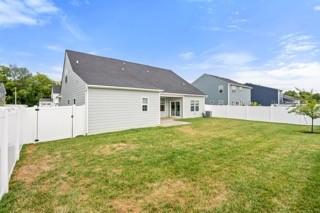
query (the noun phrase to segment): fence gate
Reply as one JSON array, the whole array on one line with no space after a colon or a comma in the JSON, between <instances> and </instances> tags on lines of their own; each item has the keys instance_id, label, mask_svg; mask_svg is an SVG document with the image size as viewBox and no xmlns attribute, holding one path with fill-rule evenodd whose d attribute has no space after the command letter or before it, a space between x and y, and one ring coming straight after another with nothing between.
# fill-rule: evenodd
<instances>
[{"instance_id":1,"label":"fence gate","mask_svg":"<svg viewBox=\"0 0 320 213\"><path fill-rule=\"evenodd\" d=\"M85 126L85 106L65 106L61 107L53 107L39 108L35 108L36 116L36 121L35 141L46 141L55 140L74 137L81 134L84 134Z\"/></svg>"}]
</instances>

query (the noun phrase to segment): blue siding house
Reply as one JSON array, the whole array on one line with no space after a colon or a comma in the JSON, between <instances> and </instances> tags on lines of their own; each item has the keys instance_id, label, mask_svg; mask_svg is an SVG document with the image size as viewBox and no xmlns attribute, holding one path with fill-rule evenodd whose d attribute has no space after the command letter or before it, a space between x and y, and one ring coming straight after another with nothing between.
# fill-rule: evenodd
<instances>
[{"instance_id":1,"label":"blue siding house","mask_svg":"<svg viewBox=\"0 0 320 213\"><path fill-rule=\"evenodd\" d=\"M269 106L275 104L282 104L282 91L278 89L267 87L259 85L251 84L252 83L247 83L248 86L252 87L251 94L251 100L252 102L256 102L261 105L264 106Z\"/></svg>"}]
</instances>

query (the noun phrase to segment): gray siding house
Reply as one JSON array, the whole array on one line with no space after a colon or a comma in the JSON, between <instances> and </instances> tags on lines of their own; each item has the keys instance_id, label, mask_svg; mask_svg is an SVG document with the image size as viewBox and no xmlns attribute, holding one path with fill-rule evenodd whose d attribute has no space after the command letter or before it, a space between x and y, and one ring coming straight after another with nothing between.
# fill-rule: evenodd
<instances>
[{"instance_id":1,"label":"gray siding house","mask_svg":"<svg viewBox=\"0 0 320 213\"><path fill-rule=\"evenodd\" d=\"M205 102L206 104L215 105L251 105L251 87L237 82L229 79L216 76L207 74L203 74L203 75L193 82L192 84L207 95Z\"/></svg>"},{"instance_id":2,"label":"gray siding house","mask_svg":"<svg viewBox=\"0 0 320 213\"><path fill-rule=\"evenodd\" d=\"M251 100L252 102L256 102L261 105L264 106L270 106L274 104L282 104L283 102L282 91L279 89L272 88L254 84L248 83L246 83L246 85L252 88L251 93Z\"/></svg>"},{"instance_id":3,"label":"gray siding house","mask_svg":"<svg viewBox=\"0 0 320 213\"><path fill-rule=\"evenodd\" d=\"M201 117L204 110L205 94L193 86L170 70L99 56L67 50L65 53L64 65L61 84L61 106L72 105L86 105L87 113L87 133L91 134L121 130L133 128L156 126L160 124L161 118L173 117L174 118L180 118Z\"/></svg>"}]
</instances>

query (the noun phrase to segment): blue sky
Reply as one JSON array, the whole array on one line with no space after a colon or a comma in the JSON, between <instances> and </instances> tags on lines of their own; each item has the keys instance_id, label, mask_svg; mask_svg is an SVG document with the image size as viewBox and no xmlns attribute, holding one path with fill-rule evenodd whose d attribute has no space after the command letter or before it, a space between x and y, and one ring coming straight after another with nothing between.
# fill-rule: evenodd
<instances>
[{"instance_id":1,"label":"blue sky","mask_svg":"<svg viewBox=\"0 0 320 213\"><path fill-rule=\"evenodd\" d=\"M187 80L191 82L204 73L213 74L231 78L244 83L248 82L286 89L299 88L320 90L320 0L185 0L137 1L121 0L0 0L0 63L5 65L12 64L29 68L33 72L46 73L56 80L60 79L65 49L69 49L163 67L172 69Z\"/></svg>"}]
</instances>

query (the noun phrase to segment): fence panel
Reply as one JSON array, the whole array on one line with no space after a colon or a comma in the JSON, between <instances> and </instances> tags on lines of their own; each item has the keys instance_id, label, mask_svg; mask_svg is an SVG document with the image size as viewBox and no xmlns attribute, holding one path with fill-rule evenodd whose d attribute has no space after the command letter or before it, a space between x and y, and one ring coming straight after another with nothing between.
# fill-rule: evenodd
<instances>
[{"instance_id":1,"label":"fence panel","mask_svg":"<svg viewBox=\"0 0 320 213\"><path fill-rule=\"evenodd\" d=\"M69 107L55 107L39 108L39 111L35 112L39 115L37 116L38 122L38 130L36 136L36 140L41 141L46 141L62 139L67 138L71 138L72 136L72 107L67 106Z\"/></svg>"},{"instance_id":2,"label":"fence panel","mask_svg":"<svg viewBox=\"0 0 320 213\"><path fill-rule=\"evenodd\" d=\"M85 117L86 110L85 106L73 106L44 108L39 108L39 110L35 107L9 106L11 107L0 107L0 200L4 194L8 192L9 180L16 162L19 158L20 151L23 144L34 143L37 138L39 142L45 141L62 139L74 137L78 135L82 135L86 134L86 115Z\"/></svg>"},{"instance_id":3,"label":"fence panel","mask_svg":"<svg viewBox=\"0 0 320 213\"><path fill-rule=\"evenodd\" d=\"M241 106L219 105L206 105L205 108L206 111L211 111L213 117L229 118L249 120L258 121L270 122L283 123L293 124L306 125L311 125L311 119L307 117L302 115L298 115L294 113L289 113L290 109L287 107L274 107L252 106ZM320 125L320 119L315 120L315 125Z\"/></svg>"}]
</instances>

